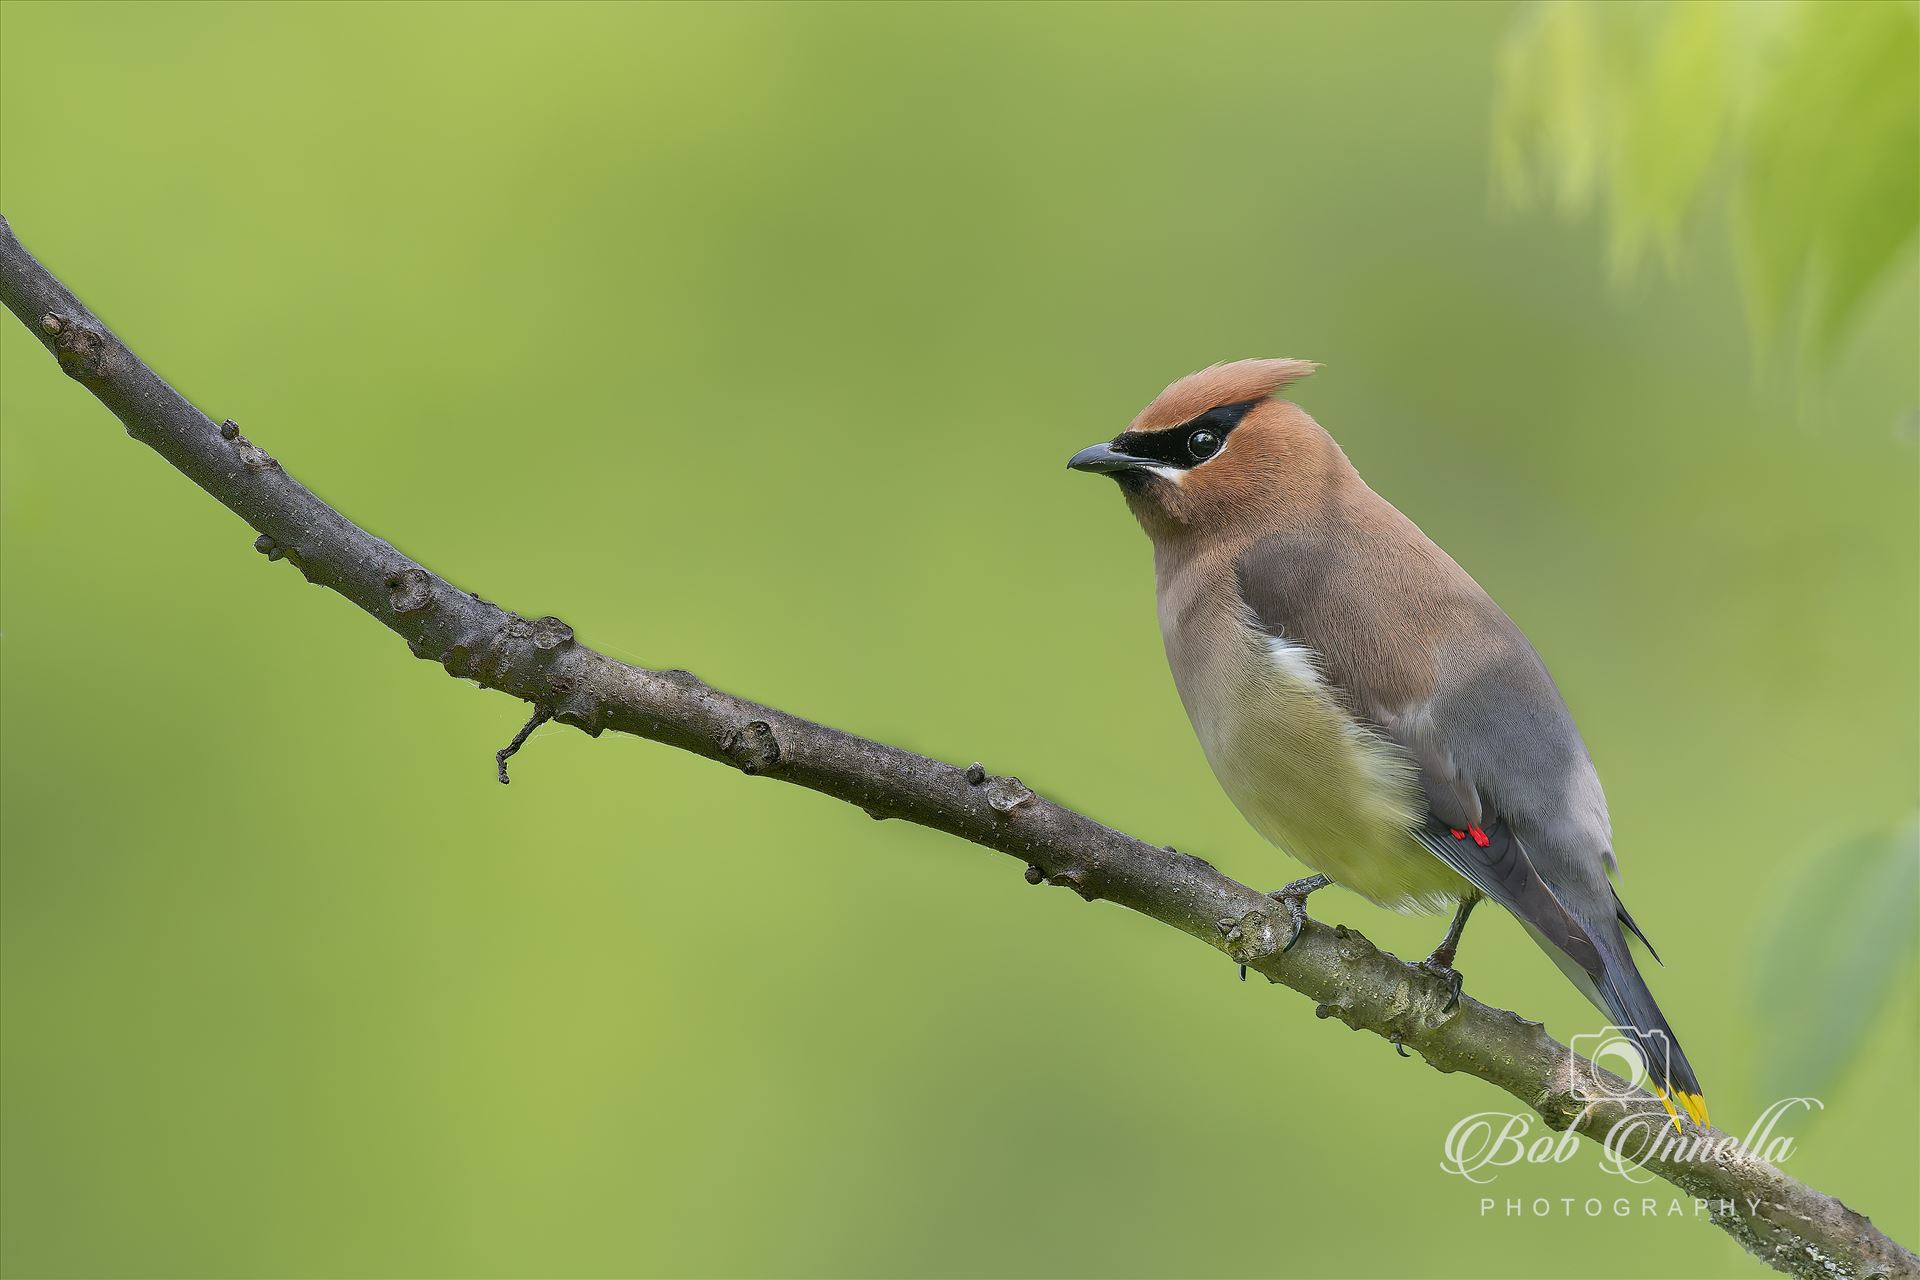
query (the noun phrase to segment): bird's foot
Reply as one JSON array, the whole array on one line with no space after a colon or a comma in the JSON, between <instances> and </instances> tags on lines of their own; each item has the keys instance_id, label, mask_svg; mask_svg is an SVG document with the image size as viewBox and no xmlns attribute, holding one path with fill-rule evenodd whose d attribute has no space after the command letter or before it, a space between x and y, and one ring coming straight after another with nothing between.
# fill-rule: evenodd
<instances>
[{"instance_id":1,"label":"bird's foot","mask_svg":"<svg viewBox=\"0 0 1920 1280\"><path fill-rule=\"evenodd\" d=\"M1440 1011L1444 1015L1457 1007L1462 991L1463 980L1461 974L1453 967L1458 947L1467 921L1480 896L1476 891L1463 896L1447 931L1442 940L1427 958L1418 965L1419 969L1440 978L1448 984L1449 994ZM1470 828L1478 837L1479 828Z\"/></svg>"},{"instance_id":2,"label":"bird's foot","mask_svg":"<svg viewBox=\"0 0 1920 1280\"><path fill-rule=\"evenodd\" d=\"M1451 958L1438 951L1418 964L1417 968L1446 982L1448 986L1448 997L1439 1011L1443 1014L1448 1013L1457 1007L1463 990L1463 976L1449 964Z\"/></svg>"},{"instance_id":3,"label":"bird's foot","mask_svg":"<svg viewBox=\"0 0 1920 1280\"><path fill-rule=\"evenodd\" d=\"M1266 895L1282 905L1288 916L1293 930L1282 951L1291 950L1303 934L1306 921L1305 903L1308 895L1332 883L1327 876L1318 874L1292 882L1281 889Z\"/></svg>"},{"instance_id":4,"label":"bird's foot","mask_svg":"<svg viewBox=\"0 0 1920 1280\"><path fill-rule=\"evenodd\" d=\"M1289 938L1281 948L1282 952L1290 950L1299 940L1303 933L1306 921L1305 900L1312 893L1332 883L1325 875L1314 875L1293 882L1282 888L1266 895L1282 905L1292 926ZM1246 965L1241 965L1239 972L1240 979L1244 982L1246 975Z\"/></svg>"}]
</instances>

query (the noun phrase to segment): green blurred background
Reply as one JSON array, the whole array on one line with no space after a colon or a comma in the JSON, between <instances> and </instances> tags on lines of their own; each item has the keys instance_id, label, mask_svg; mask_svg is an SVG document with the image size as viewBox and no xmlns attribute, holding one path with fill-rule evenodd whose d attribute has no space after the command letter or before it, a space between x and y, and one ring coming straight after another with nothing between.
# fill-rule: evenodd
<instances>
[{"instance_id":1,"label":"green blurred background","mask_svg":"<svg viewBox=\"0 0 1920 1280\"><path fill-rule=\"evenodd\" d=\"M1828 338L1798 339L1759 303L1728 148L1691 158L1703 180L1654 212L1663 265L1620 253L1622 209L1577 153L1556 215L1514 196L1513 139L1553 147L1513 69L1538 13L1506 7L199 7L8 4L0 13L0 203L25 244L214 418L230 416L322 494L432 567L525 613L558 612L591 644L959 763L978 758L1092 814L1268 887L1300 873L1247 829L1211 780L1164 670L1146 546L1110 486L1061 470L1175 376L1217 359L1290 354L1327 365L1297 392L1383 492L1473 571L1538 643L1576 710L1610 792L1628 900L1667 961L1653 979L1730 1131L1785 1089L1823 1097L1788 1167L1913 1246L1920 1235L1920 1001L1907 911L1867 928L1855 900L1807 891L1856 865L1833 854L1916 806L1916 267L1899 240ZM137 446L8 319L4 357L4 1271L13 1276L186 1275L1752 1275L1760 1265L1689 1218L1482 1217L1478 1197L1618 1195L1591 1155L1472 1187L1438 1167L1449 1126L1507 1096L1397 1057L1155 922L1024 885L1017 862L639 741L541 730L502 789L491 760L522 712L453 683L355 611L249 550L250 532ZM1507 918L1484 917L1462 951L1469 992L1575 1035L1600 1021ZM1403 955L1424 954L1442 927L1332 892L1314 907ZM1874 48L1897 90L1912 74L1909 6ZM1833 184L1784 176L1820 216Z\"/></svg>"}]
</instances>

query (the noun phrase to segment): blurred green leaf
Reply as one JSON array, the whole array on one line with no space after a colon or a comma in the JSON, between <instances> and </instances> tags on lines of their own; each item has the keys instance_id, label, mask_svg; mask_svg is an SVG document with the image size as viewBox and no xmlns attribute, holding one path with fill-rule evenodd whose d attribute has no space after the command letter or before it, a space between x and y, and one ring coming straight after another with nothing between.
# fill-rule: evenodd
<instances>
[{"instance_id":1,"label":"blurred green leaf","mask_svg":"<svg viewBox=\"0 0 1920 1280\"><path fill-rule=\"evenodd\" d=\"M1731 100L1726 64L1726 25L1733 19L1723 5L1691 4L1670 7L1639 49L1613 117L1618 128L1612 153L1611 222L1613 259L1622 269L1633 269L1652 247L1670 264L1677 255L1679 230L1707 181L1729 117Z\"/></svg>"},{"instance_id":2,"label":"blurred green leaf","mask_svg":"<svg viewBox=\"0 0 1920 1280\"><path fill-rule=\"evenodd\" d=\"M1528 10L1497 54L1501 99L1495 115L1494 174L1502 195L1517 208L1531 207L1541 185L1550 187L1562 211L1581 211L1591 202L1601 164L1604 107L1610 92L1599 54L1598 17L1588 6L1563 0Z\"/></svg>"},{"instance_id":3,"label":"blurred green leaf","mask_svg":"<svg viewBox=\"0 0 1920 1280\"><path fill-rule=\"evenodd\" d=\"M1804 16L1800 37L1784 47L1784 62L1750 127L1740 197L1743 272L1759 331L1766 337L1781 323L1797 292L1804 291L1807 335L1819 355L1826 357L1876 280L1889 268L1920 220L1920 71L1913 9L1903 4L1832 4L1812 7Z\"/></svg>"},{"instance_id":4,"label":"blurred green leaf","mask_svg":"<svg viewBox=\"0 0 1920 1280\"><path fill-rule=\"evenodd\" d=\"M1603 5L1584 0L1557 0L1526 11L1501 49L1494 140L1495 191L1514 208L1527 209L1549 187L1562 214L1577 215L1605 199L1611 260L1618 275L1630 278L1650 255L1677 266L1681 232L1695 211L1716 203L1735 230L1751 325L1761 341L1772 341L1797 303L1804 311L1800 337L1811 356L1827 361L1877 284L1889 276L1920 221L1920 25L1909 3L1685 4Z\"/></svg>"},{"instance_id":5,"label":"blurred green leaf","mask_svg":"<svg viewBox=\"0 0 1920 1280\"><path fill-rule=\"evenodd\" d=\"M1763 1050L1759 1073L1765 1098L1823 1095L1854 1060L1895 988L1895 977L1911 968L1920 922L1915 903L1920 894L1920 814L1896 826L1856 838L1810 861L1801 871L1773 927L1763 933L1762 948L1754 966L1756 1012Z\"/></svg>"}]
</instances>

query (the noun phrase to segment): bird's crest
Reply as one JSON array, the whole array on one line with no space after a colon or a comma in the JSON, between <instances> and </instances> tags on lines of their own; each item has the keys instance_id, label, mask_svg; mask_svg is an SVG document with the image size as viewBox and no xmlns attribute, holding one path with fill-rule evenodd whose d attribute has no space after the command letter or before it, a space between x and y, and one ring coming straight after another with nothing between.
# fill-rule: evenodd
<instances>
[{"instance_id":1,"label":"bird's crest","mask_svg":"<svg viewBox=\"0 0 1920 1280\"><path fill-rule=\"evenodd\" d=\"M1319 366L1315 362L1296 359L1273 358L1243 360L1211 366L1174 381L1137 416L1129 430L1153 430L1182 424L1216 406L1266 398L1284 386L1312 374Z\"/></svg>"}]
</instances>

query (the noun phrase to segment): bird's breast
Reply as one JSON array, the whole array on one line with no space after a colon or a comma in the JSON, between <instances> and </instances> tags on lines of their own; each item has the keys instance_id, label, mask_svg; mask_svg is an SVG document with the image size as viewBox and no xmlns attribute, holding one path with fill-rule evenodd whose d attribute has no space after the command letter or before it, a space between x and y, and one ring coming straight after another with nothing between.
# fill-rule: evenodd
<instances>
[{"instance_id":1,"label":"bird's breast","mask_svg":"<svg viewBox=\"0 0 1920 1280\"><path fill-rule=\"evenodd\" d=\"M1399 909L1435 906L1457 896L1464 882L1417 843L1409 833L1422 821L1424 803L1415 766L1403 750L1354 716L1322 672L1316 653L1296 641L1269 635L1254 625L1235 595L1190 583L1185 591L1162 589L1160 603L1163 638L1179 692L1207 758L1228 796L1256 830L1297 859L1383 905Z\"/></svg>"}]
</instances>

